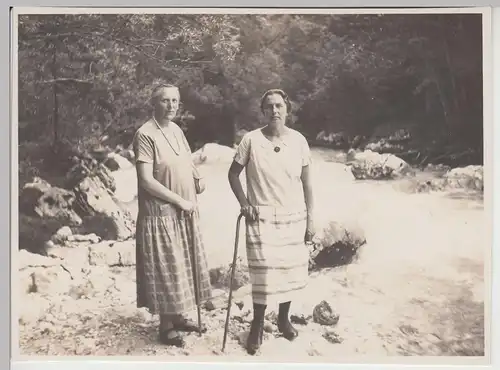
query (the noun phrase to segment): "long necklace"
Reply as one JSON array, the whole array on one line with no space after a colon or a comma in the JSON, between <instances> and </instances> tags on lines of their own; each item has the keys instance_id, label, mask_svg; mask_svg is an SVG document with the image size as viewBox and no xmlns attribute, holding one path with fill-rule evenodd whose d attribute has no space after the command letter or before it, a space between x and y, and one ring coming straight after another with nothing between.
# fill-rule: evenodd
<instances>
[{"instance_id":1,"label":"long necklace","mask_svg":"<svg viewBox=\"0 0 500 370\"><path fill-rule=\"evenodd\" d=\"M177 156L179 156L180 152L180 144L174 132L173 135L174 136L177 143L178 149L178 150L175 149L157 121L153 114L153 119L155 123L165 138L169 145Z\"/></svg>"}]
</instances>

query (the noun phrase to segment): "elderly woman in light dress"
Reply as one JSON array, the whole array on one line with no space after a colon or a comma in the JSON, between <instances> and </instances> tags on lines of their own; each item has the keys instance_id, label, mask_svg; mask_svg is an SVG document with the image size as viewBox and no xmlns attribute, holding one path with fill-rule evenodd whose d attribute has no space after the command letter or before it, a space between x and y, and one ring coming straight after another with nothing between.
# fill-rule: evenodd
<instances>
[{"instance_id":1,"label":"elderly woman in light dress","mask_svg":"<svg viewBox=\"0 0 500 370\"><path fill-rule=\"evenodd\" d=\"M211 288L207 262L201 233L199 227L199 215L196 195L204 190L202 180L191 159L191 151L183 131L172 121L176 115L179 106L180 96L178 88L172 85L160 85L153 90L151 100L153 111L152 117L138 129L133 140L138 181L138 201L139 205L136 234L136 263L137 307L147 307L151 313L160 315L159 339L163 344L183 347L185 343L180 331L190 332L199 330L198 326L187 318L188 314L198 305L211 298ZM197 272L199 302L196 302L194 271ZM203 326L200 331L207 331Z\"/></svg>"},{"instance_id":2,"label":"elderly woman in light dress","mask_svg":"<svg viewBox=\"0 0 500 370\"><path fill-rule=\"evenodd\" d=\"M308 276L308 252L305 243L312 239L314 227L313 214L313 196L310 173L311 153L305 137L297 131L286 126L286 119L291 110L290 100L284 90L272 89L261 97L260 106L267 125L243 135L228 173L228 181L246 219L246 248L252 288L253 316L246 347L249 354L255 354L262 343L265 311L269 305L279 304L278 329L287 340L295 339L299 333L289 320L290 304L306 285ZM185 346L181 331L194 331L199 328L185 317L196 305L211 298L211 288L206 257L199 225L197 195L204 190L203 182L191 159L191 152L183 132L172 120L176 115L180 99L178 87L160 84L152 93L153 116L135 133L133 144L137 164L139 209L136 234L137 256L137 307L148 307L151 313L160 315L159 337L163 343L180 347ZM200 302L196 302L193 278L193 266L198 272ZM247 191L245 195L239 176L245 168Z\"/></svg>"}]
</instances>

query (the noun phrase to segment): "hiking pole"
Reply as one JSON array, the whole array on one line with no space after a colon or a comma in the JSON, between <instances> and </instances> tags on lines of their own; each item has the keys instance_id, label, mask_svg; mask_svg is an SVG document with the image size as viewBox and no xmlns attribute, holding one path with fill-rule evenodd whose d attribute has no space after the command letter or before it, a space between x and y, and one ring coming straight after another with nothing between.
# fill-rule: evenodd
<instances>
[{"instance_id":1,"label":"hiking pole","mask_svg":"<svg viewBox=\"0 0 500 370\"><path fill-rule=\"evenodd\" d=\"M200 337L202 334L201 314L200 299L200 285L198 271L198 254L196 242L193 242L193 263L192 267L193 275L193 279L195 294L195 299L197 307L198 325L198 332ZM195 232L194 212L190 214L191 221L191 225L193 236Z\"/></svg>"},{"instance_id":2,"label":"hiking pole","mask_svg":"<svg viewBox=\"0 0 500 370\"><path fill-rule=\"evenodd\" d=\"M222 348L222 352L224 352L227 338L228 326L229 324L230 312L232 301L233 282L235 273L236 262L237 258L237 253L239 237L240 223L243 213L240 213L237 219L236 227L236 231L234 251L233 260L231 268L231 273L229 289L229 294L226 319L224 332Z\"/></svg>"}]
</instances>

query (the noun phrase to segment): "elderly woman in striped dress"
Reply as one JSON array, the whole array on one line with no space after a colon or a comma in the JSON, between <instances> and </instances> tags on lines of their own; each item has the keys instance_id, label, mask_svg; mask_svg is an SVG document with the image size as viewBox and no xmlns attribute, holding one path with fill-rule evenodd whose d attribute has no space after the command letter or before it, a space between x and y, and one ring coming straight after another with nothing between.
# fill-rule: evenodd
<instances>
[{"instance_id":1,"label":"elderly woman in striped dress","mask_svg":"<svg viewBox=\"0 0 500 370\"><path fill-rule=\"evenodd\" d=\"M197 194L203 191L202 181L191 159L191 151L183 132L172 120L176 115L179 105L180 96L178 88L172 85L160 85L153 90L151 101L154 109L153 116L136 131L133 141L138 181L138 209L136 236L136 261L137 307L147 307L151 313L160 315L159 338L164 344L180 347L184 346L184 340L179 332L199 330L197 326L185 315L196 307L195 287L192 270L197 271L200 302L209 299L211 295L208 267L199 228L199 215L197 207Z\"/></svg>"},{"instance_id":2,"label":"elderly woman in striped dress","mask_svg":"<svg viewBox=\"0 0 500 370\"><path fill-rule=\"evenodd\" d=\"M253 317L247 343L247 353L254 354L262 343L264 318L266 307L271 304L279 304L278 329L287 340L292 340L299 334L289 321L289 311L292 299L305 287L308 276L308 252L305 243L313 239L313 198L310 174L311 155L307 141L303 135L285 125L286 117L292 107L287 94L281 90L274 89L266 92L261 99L261 110L267 122L266 126L249 132L242 138L229 171L228 178L232 189L240 205L246 221L246 246L249 270L252 285ZM245 196L239 176L245 168L247 193Z\"/></svg>"}]
</instances>

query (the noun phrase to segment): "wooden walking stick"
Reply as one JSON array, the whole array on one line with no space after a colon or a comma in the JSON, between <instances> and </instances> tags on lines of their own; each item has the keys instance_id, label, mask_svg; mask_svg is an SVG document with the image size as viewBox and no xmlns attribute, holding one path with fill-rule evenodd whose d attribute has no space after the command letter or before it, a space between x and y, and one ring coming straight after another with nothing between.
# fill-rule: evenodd
<instances>
[{"instance_id":1,"label":"wooden walking stick","mask_svg":"<svg viewBox=\"0 0 500 370\"><path fill-rule=\"evenodd\" d=\"M201 311L200 302L200 286L198 270L198 258L197 243L194 241L192 250L193 254L192 263L193 279L195 294L195 299L197 307L198 325L198 331L200 337L202 334ZM191 221L191 225L193 236L195 232L194 213L190 214Z\"/></svg>"},{"instance_id":2,"label":"wooden walking stick","mask_svg":"<svg viewBox=\"0 0 500 370\"><path fill-rule=\"evenodd\" d=\"M240 213L237 219L236 227L236 231L234 251L233 260L231 268L231 273L229 290L229 294L226 319L224 332L222 348L222 352L224 352L227 338L228 328L230 315L230 311L232 302L233 280L234 280L235 271L237 256L238 244L239 238L240 222L243 215L244 214Z\"/></svg>"}]
</instances>

